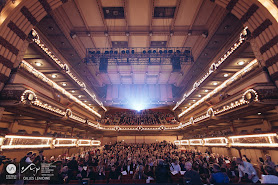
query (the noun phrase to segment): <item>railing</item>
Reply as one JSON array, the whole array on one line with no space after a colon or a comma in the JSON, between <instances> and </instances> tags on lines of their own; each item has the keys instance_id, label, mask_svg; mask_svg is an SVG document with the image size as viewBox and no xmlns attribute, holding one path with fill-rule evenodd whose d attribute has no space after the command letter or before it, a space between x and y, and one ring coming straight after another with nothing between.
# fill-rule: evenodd
<instances>
[{"instance_id":1,"label":"railing","mask_svg":"<svg viewBox=\"0 0 278 185\"><path fill-rule=\"evenodd\" d=\"M94 146L100 146L101 142L98 140L92 140L69 138L61 138L47 137L27 136L11 135L7 135L4 137L0 137L0 148L1 150L10 149L17 149L38 148L48 148L69 147L78 147L89 146L87 147Z\"/></svg>"},{"instance_id":2,"label":"railing","mask_svg":"<svg viewBox=\"0 0 278 185\"><path fill-rule=\"evenodd\" d=\"M276 133L269 133L265 134L261 134L245 135L234 136L222 137L208 138L198 139L178 140L174 141L174 144L180 146L213 146L234 147L278 147L278 138Z\"/></svg>"}]
</instances>

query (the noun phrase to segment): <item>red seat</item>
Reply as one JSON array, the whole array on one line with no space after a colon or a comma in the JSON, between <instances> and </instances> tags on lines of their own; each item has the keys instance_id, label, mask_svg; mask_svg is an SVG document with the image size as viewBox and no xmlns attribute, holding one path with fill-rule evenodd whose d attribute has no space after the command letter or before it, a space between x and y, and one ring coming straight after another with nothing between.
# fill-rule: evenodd
<instances>
[{"instance_id":1,"label":"red seat","mask_svg":"<svg viewBox=\"0 0 278 185\"><path fill-rule=\"evenodd\" d=\"M95 184L106 184L107 182L107 180L95 180Z\"/></svg>"},{"instance_id":2,"label":"red seat","mask_svg":"<svg viewBox=\"0 0 278 185\"><path fill-rule=\"evenodd\" d=\"M121 180L117 179L110 179L109 182L109 184L120 184L121 182Z\"/></svg>"},{"instance_id":3,"label":"red seat","mask_svg":"<svg viewBox=\"0 0 278 185\"><path fill-rule=\"evenodd\" d=\"M146 180L144 179L133 179L133 183L138 184L142 184L146 183Z\"/></svg>"},{"instance_id":4,"label":"red seat","mask_svg":"<svg viewBox=\"0 0 278 185\"><path fill-rule=\"evenodd\" d=\"M121 179L132 179L132 175L123 175L122 174Z\"/></svg>"},{"instance_id":5,"label":"red seat","mask_svg":"<svg viewBox=\"0 0 278 185\"><path fill-rule=\"evenodd\" d=\"M121 179L121 183L124 184L132 184L133 180L131 179Z\"/></svg>"},{"instance_id":6,"label":"red seat","mask_svg":"<svg viewBox=\"0 0 278 185\"><path fill-rule=\"evenodd\" d=\"M67 184L80 184L79 180L69 180L71 181Z\"/></svg>"}]
</instances>

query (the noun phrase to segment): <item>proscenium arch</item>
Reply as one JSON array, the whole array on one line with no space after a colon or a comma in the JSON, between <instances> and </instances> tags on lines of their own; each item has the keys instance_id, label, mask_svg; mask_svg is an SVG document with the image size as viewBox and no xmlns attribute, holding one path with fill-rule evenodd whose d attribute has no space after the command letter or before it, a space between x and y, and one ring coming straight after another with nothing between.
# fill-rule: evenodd
<instances>
[{"instance_id":1,"label":"proscenium arch","mask_svg":"<svg viewBox=\"0 0 278 185\"><path fill-rule=\"evenodd\" d=\"M29 43L25 41L32 28L36 26L40 20L52 11L68 1L69 0L16 0L13 4L10 0L8 2L2 11L0 17L0 92L8 80L12 69L17 67L23 58L24 53ZM260 60L262 64L268 71L272 80L278 85L278 45L277 47L278 39L278 7L270 0L211 0L233 14L240 20L243 25L248 27L252 34L251 45L256 58Z\"/></svg>"}]
</instances>

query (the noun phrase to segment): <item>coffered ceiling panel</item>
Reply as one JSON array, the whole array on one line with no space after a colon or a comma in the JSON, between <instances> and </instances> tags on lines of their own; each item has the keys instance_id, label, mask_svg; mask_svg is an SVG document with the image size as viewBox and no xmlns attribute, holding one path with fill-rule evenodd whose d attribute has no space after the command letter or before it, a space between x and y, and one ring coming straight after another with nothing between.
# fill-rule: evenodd
<instances>
[{"instance_id":1,"label":"coffered ceiling panel","mask_svg":"<svg viewBox=\"0 0 278 185\"><path fill-rule=\"evenodd\" d=\"M83 23L82 17L81 16L77 9L74 1L70 1L70 2L65 4L63 7L64 10L66 14L71 21L71 22L74 27L81 27L86 26Z\"/></svg>"},{"instance_id":2,"label":"coffered ceiling panel","mask_svg":"<svg viewBox=\"0 0 278 185\"><path fill-rule=\"evenodd\" d=\"M199 26L206 25L213 11L216 6L214 3L212 3L209 1L204 0L202 6L201 5L200 10L198 16L197 15L194 23L195 26Z\"/></svg>"},{"instance_id":3,"label":"coffered ceiling panel","mask_svg":"<svg viewBox=\"0 0 278 185\"><path fill-rule=\"evenodd\" d=\"M81 9L82 9L82 14L83 14L86 21L89 27L92 26L98 26L103 27L104 25L103 20L102 22L102 17L99 10L98 5L96 1L97 0L77 0L79 4Z\"/></svg>"},{"instance_id":4,"label":"coffered ceiling panel","mask_svg":"<svg viewBox=\"0 0 278 185\"><path fill-rule=\"evenodd\" d=\"M82 42L85 48L93 48L94 47L92 42L91 38L87 36L88 37L80 37L80 39Z\"/></svg>"},{"instance_id":5,"label":"coffered ceiling panel","mask_svg":"<svg viewBox=\"0 0 278 185\"><path fill-rule=\"evenodd\" d=\"M168 44L169 47L185 47L183 46L184 42L184 41L186 37L184 36L174 36L176 35L172 36L170 42Z\"/></svg>"},{"instance_id":6,"label":"coffered ceiling panel","mask_svg":"<svg viewBox=\"0 0 278 185\"><path fill-rule=\"evenodd\" d=\"M102 4L103 7L123 7L124 5L123 1L124 2L125 1L119 0L101 0L101 4ZM100 0L97 0L99 1L100 1Z\"/></svg>"},{"instance_id":7,"label":"coffered ceiling panel","mask_svg":"<svg viewBox=\"0 0 278 185\"><path fill-rule=\"evenodd\" d=\"M135 0L129 0L128 3L128 25L131 26L147 26L150 24L151 12L152 11L151 8L150 3L152 2L149 0L139 0L141 1ZM144 12L143 14L141 13Z\"/></svg>"},{"instance_id":8,"label":"coffered ceiling panel","mask_svg":"<svg viewBox=\"0 0 278 185\"><path fill-rule=\"evenodd\" d=\"M175 26L191 25L193 22L195 18L195 16L198 12L198 6L200 6L200 2L201 4L203 0L187 0L185 1L181 1L180 7L178 12L177 13L177 18L175 22Z\"/></svg>"},{"instance_id":9,"label":"coffered ceiling panel","mask_svg":"<svg viewBox=\"0 0 278 185\"><path fill-rule=\"evenodd\" d=\"M94 43L96 44L96 48L105 48L110 47L110 44L107 37L103 36L102 37L100 36L96 37L93 37Z\"/></svg>"},{"instance_id":10,"label":"coffered ceiling panel","mask_svg":"<svg viewBox=\"0 0 278 185\"><path fill-rule=\"evenodd\" d=\"M155 0L154 3L155 6L160 7L174 7L176 4L177 0Z\"/></svg>"},{"instance_id":11,"label":"coffered ceiling panel","mask_svg":"<svg viewBox=\"0 0 278 185\"><path fill-rule=\"evenodd\" d=\"M148 40L149 36L130 36L129 39L129 47L149 47L149 42Z\"/></svg>"}]
</instances>

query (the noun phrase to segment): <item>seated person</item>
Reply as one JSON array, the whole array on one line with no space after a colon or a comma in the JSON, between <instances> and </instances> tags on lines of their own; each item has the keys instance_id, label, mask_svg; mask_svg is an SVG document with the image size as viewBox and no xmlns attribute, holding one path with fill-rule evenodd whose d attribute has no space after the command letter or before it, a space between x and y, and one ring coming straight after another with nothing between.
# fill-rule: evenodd
<instances>
[{"instance_id":1,"label":"seated person","mask_svg":"<svg viewBox=\"0 0 278 185\"><path fill-rule=\"evenodd\" d=\"M215 184L219 183L223 184L223 183L227 184L225 183L229 183L229 179L226 173L222 172L221 173L221 169L220 166L216 163L214 164L213 165L213 172L215 173L212 173L209 180L211 184Z\"/></svg>"},{"instance_id":2,"label":"seated person","mask_svg":"<svg viewBox=\"0 0 278 185\"><path fill-rule=\"evenodd\" d=\"M177 157L176 156L173 163L171 163L170 170L172 173L173 171L180 172L181 170L181 168L179 164L179 158Z\"/></svg>"},{"instance_id":3,"label":"seated person","mask_svg":"<svg viewBox=\"0 0 278 185\"><path fill-rule=\"evenodd\" d=\"M146 179L148 177L144 172L144 168L141 164L136 170L136 171L133 176L133 179Z\"/></svg>"},{"instance_id":4,"label":"seated person","mask_svg":"<svg viewBox=\"0 0 278 185\"><path fill-rule=\"evenodd\" d=\"M109 174L109 179L120 179L120 177L121 177L119 172L116 170L116 166L114 164L111 168L111 170Z\"/></svg>"},{"instance_id":5,"label":"seated person","mask_svg":"<svg viewBox=\"0 0 278 185\"><path fill-rule=\"evenodd\" d=\"M265 184L278 184L278 177L274 174L276 174L275 169L270 166L266 165L265 167L264 165L264 171L265 171L267 175L262 175L262 179L261 177L262 182L260 183Z\"/></svg>"},{"instance_id":6,"label":"seated person","mask_svg":"<svg viewBox=\"0 0 278 185\"><path fill-rule=\"evenodd\" d=\"M185 165L186 171L184 175L184 184L187 185L201 185L203 184L200 177L199 173L193 170L192 168L192 164L190 162L186 162Z\"/></svg>"},{"instance_id":7,"label":"seated person","mask_svg":"<svg viewBox=\"0 0 278 185\"><path fill-rule=\"evenodd\" d=\"M259 177L258 179L257 173L252 164L246 161L244 161L240 158L238 158L237 157L236 162L238 165L239 175L239 179L238 183L240 183L242 181L246 182L257 183L259 182Z\"/></svg>"}]
</instances>

